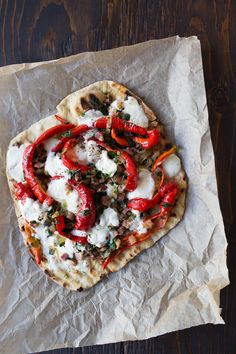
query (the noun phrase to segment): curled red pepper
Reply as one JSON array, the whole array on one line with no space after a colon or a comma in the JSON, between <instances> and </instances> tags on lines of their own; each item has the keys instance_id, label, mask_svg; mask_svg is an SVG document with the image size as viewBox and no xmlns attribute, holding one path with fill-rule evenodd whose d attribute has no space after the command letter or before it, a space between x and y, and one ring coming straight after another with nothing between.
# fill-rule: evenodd
<instances>
[{"instance_id":1,"label":"curled red pepper","mask_svg":"<svg viewBox=\"0 0 236 354\"><path fill-rule=\"evenodd\" d=\"M178 191L178 187L176 182L169 182L161 187L159 191L156 193L152 199L138 198L131 199L127 204L129 208L140 211L140 212L144 212L152 208L161 201L161 199L165 197L174 190L177 189Z\"/></svg>"},{"instance_id":2,"label":"curled red pepper","mask_svg":"<svg viewBox=\"0 0 236 354\"><path fill-rule=\"evenodd\" d=\"M58 233L62 236L71 240L71 241L78 242L82 244L88 244L87 237L76 236L71 234L72 233L67 233L64 231L65 227L65 222L64 217L65 216L61 215L57 217L56 218L56 229Z\"/></svg>"},{"instance_id":3,"label":"curled red pepper","mask_svg":"<svg viewBox=\"0 0 236 354\"><path fill-rule=\"evenodd\" d=\"M158 166L160 166L167 157L174 153L175 153L176 149L176 146L173 146L172 148L167 151L166 151L159 156L156 160L152 168L152 172L154 172Z\"/></svg>"},{"instance_id":4,"label":"curled red pepper","mask_svg":"<svg viewBox=\"0 0 236 354\"><path fill-rule=\"evenodd\" d=\"M123 160L124 160L126 167L125 171L127 176L126 185L126 190L131 191L135 190L137 187L138 174L137 171L136 166L130 155L126 152L119 149L114 149L107 145L107 144L96 139L91 139L93 140L100 146L101 146L107 150L110 151L114 152L119 153Z\"/></svg>"},{"instance_id":5,"label":"curled red pepper","mask_svg":"<svg viewBox=\"0 0 236 354\"><path fill-rule=\"evenodd\" d=\"M111 132L111 136L119 145L124 146L129 146L127 139L124 137L120 137L116 134L115 129L112 129Z\"/></svg>"},{"instance_id":6,"label":"curled red pepper","mask_svg":"<svg viewBox=\"0 0 236 354\"><path fill-rule=\"evenodd\" d=\"M159 142L160 134L160 132L156 129L151 129L153 130L147 131L147 138L137 137L133 137L133 140L137 143L141 145L143 149L149 149L154 146Z\"/></svg>"},{"instance_id":7,"label":"curled red pepper","mask_svg":"<svg viewBox=\"0 0 236 354\"><path fill-rule=\"evenodd\" d=\"M94 204L92 194L89 188L88 187L81 183L78 184L77 182L73 180L69 180L68 183L73 186L78 193L79 196L81 200L81 204L76 215L76 222L74 226L76 229L86 231L92 227L95 221L96 213L95 205Z\"/></svg>"},{"instance_id":8,"label":"curled red pepper","mask_svg":"<svg viewBox=\"0 0 236 354\"><path fill-rule=\"evenodd\" d=\"M33 157L35 150L36 146L33 142L33 144L28 145L25 150L23 156L23 170L25 179L28 185L37 199L42 203L45 202L49 205L53 204L53 199L46 194L43 188L38 181L34 174L33 163Z\"/></svg>"},{"instance_id":9,"label":"curled red pepper","mask_svg":"<svg viewBox=\"0 0 236 354\"><path fill-rule=\"evenodd\" d=\"M58 143L50 150L53 152L57 152L61 150L67 141L68 141L72 138L74 138L90 129L91 128L84 124L82 125L77 126L70 131L68 135L70 136L68 137L62 137Z\"/></svg>"},{"instance_id":10,"label":"curled red pepper","mask_svg":"<svg viewBox=\"0 0 236 354\"><path fill-rule=\"evenodd\" d=\"M52 137L52 136L60 134L65 132L75 127L73 124L60 124L62 125L57 125L50 128L45 131L34 141L34 145L38 145L44 141Z\"/></svg>"},{"instance_id":11,"label":"curled red pepper","mask_svg":"<svg viewBox=\"0 0 236 354\"><path fill-rule=\"evenodd\" d=\"M63 163L68 169L73 170L79 170L83 173L86 173L89 169L89 167L85 165L83 165L77 162L72 161L68 156L68 151L74 147L77 143L77 140L75 139L69 139L65 144L62 153L62 161Z\"/></svg>"},{"instance_id":12,"label":"curled red pepper","mask_svg":"<svg viewBox=\"0 0 236 354\"><path fill-rule=\"evenodd\" d=\"M110 127L116 130L119 130L128 132L140 135L147 135L147 130L144 128L134 124L130 122L128 122L120 118L116 117L111 117L110 119L105 117L101 117L94 122L94 127L100 129L105 129L109 127L109 125L110 123Z\"/></svg>"},{"instance_id":13,"label":"curled red pepper","mask_svg":"<svg viewBox=\"0 0 236 354\"><path fill-rule=\"evenodd\" d=\"M31 190L27 184L22 184L24 183L20 182L14 185L15 189L15 195L17 200L20 200L25 201L26 198L29 198L34 199L34 195Z\"/></svg>"},{"instance_id":14,"label":"curled red pepper","mask_svg":"<svg viewBox=\"0 0 236 354\"><path fill-rule=\"evenodd\" d=\"M67 121L63 118L58 115L53 116L55 117L55 120L56 118L59 122L63 124L67 124Z\"/></svg>"}]
</instances>

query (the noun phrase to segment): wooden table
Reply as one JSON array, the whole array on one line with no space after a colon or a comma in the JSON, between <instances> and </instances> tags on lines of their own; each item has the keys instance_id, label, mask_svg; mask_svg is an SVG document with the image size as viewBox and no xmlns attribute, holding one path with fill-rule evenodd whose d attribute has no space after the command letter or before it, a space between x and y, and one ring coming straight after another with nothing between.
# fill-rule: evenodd
<instances>
[{"instance_id":1,"label":"wooden table","mask_svg":"<svg viewBox=\"0 0 236 354\"><path fill-rule=\"evenodd\" d=\"M236 243L234 238L236 230L235 209L232 202L236 200L236 188L234 184L236 177L236 64L236 0L228 0L43 0L0 0L0 65L53 59L85 51L106 49L179 34L181 36L197 35L201 41L211 132L215 155L220 202L229 244L228 253L228 264L230 272L231 285L222 291L221 304L226 325L207 325L181 331L144 341L122 343L77 349L54 350L47 353L62 354L77 353L90 354L94 353L159 354L236 354Z\"/></svg>"}]
</instances>

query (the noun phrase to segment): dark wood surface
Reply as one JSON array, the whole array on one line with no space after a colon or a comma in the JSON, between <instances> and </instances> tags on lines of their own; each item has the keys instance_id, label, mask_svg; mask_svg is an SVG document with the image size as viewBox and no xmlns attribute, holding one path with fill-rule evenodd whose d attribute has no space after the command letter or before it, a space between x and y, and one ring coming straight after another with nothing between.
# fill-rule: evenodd
<instances>
[{"instance_id":1,"label":"dark wood surface","mask_svg":"<svg viewBox=\"0 0 236 354\"><path fill-rule=\"evenodd\" d=\"M236 354L236 247L235 236L236 230L235 207L233 201L236 201L236 131L235 127L236 119L236 6L236 0L102 0L0 0L0 65L53 59L85 51L106 49L179 34L181 36L197 35L201 41L211 132L215 154L219 196L229 245L228 250L228 264L230 272L231 285L222 291L221 304L226 325L211 325L201 326L165 335L149 340L75 349L68 349L46 352L52 354L91 354L106 354L111 353L142 354Z\"/></svg>"}]
</instances>

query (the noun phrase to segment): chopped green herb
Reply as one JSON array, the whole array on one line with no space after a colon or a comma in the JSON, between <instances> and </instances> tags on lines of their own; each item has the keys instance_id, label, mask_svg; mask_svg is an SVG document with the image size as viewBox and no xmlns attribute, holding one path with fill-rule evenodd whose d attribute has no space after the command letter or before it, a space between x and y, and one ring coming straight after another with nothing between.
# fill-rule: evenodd
<instances>
[{"instance_id":1,"label":"chopped green herb","mask_svg":"<svg viewBox=\"0 0 236 354\"><path fill-rule=\"evenodd\" d=\"M169 203L167 203L163 202L162 205L164 208L168 208L173 206L173 204Z\"/></svg>"},{"instance_id":2,"label":"chopped green herb","mask_svg":"<svg viewBox=\"0 0 236 354\"><path fill-rule=\"evenodd\" d=\"M88 209L86 209L82 211L82 215L84 216L88 216L90 214L90 210Z\"/></svg>"},{"instance_id":3,"label":"chopped green herb","mask_svg":"<svg viewBox=\"0 0 236 354\"><path fill-rule=\"evenodd\" d=\"M124 113L123 116L126 121L129 121L130 119L130 114Z\"/></svg>"},{"instance_id":4,"label":"chopped green herb","mask_svg":"<svg viewBox=\"0 0 236 354\"><path fill-rule=\"evenodd\" d=\"M72 134L71 130L69 130L61 134L61 137L66 137L70 138L72 135Z\"/></svg>"},{"instance_id":5,"label":"chopped green herb","mask_svg":"<svg viewBox=\"0 0 236 354\"><path fill-rule=\"evenodd\" d=\"M112 158L113 158L117 157L117 153L115 152L109 151L108 154L109 157Z\"/></svg>"},{"instance_id":6,"label":"chopped green herb","mask_svg":"<svg viewBox=\"0 0 236 354\"><path fill-rule=\"evenodd\" d=\"M52 255L55 253L55 249L51 248L49 250L49 254Z\"/></svg>"},{"instance_id":7,"label":"chopped green herb","mask_svg":"<svg viewBox=\"0 0 236 354\"><path fill-rule=\"evenodd\" d=\"M68 173L70 177L70 178L74 178L76 174L78 171L79 170L69 170Z\"/></svg>"}]
</instances>

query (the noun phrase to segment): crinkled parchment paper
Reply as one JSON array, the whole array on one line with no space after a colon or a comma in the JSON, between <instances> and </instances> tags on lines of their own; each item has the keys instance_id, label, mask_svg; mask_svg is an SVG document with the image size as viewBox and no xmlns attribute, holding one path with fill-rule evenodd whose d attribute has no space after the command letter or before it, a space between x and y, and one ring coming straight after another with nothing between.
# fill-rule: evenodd
<instances>
[{"instance_id":1,"label":"crinkled parchment paper","mask_svg":"<svg viewBox=\"0 0 236 354\"><path fill-rule=\"evenodd\" d=\"M220 315L219 302L219 290L228 284L226 261L226 239L218 201L213 153L210 135L202 66L200 43L196 37L184 38L175 37L167 39L151 41L128 47L94 53L84 53L55 61L32 64L25 64L0 68L0 151L1 169L0 178L1 192L0 215L0 343L1 353L18 354L68 346L72 347L148 338L168 332L206 323L225 323ZM137 257L118 273L113 274L93 288L82 293L65 290L48 279L35 265L28 255L20 234L4 171L6 149L11 138L38 120L54 112L56 106L64 96L93 82L108 79L120 82L142 97L159 116L173 142L177 143L188 178L188 187L186 210L183 220L154 246Z\"/></svg>"}]
</instances>

